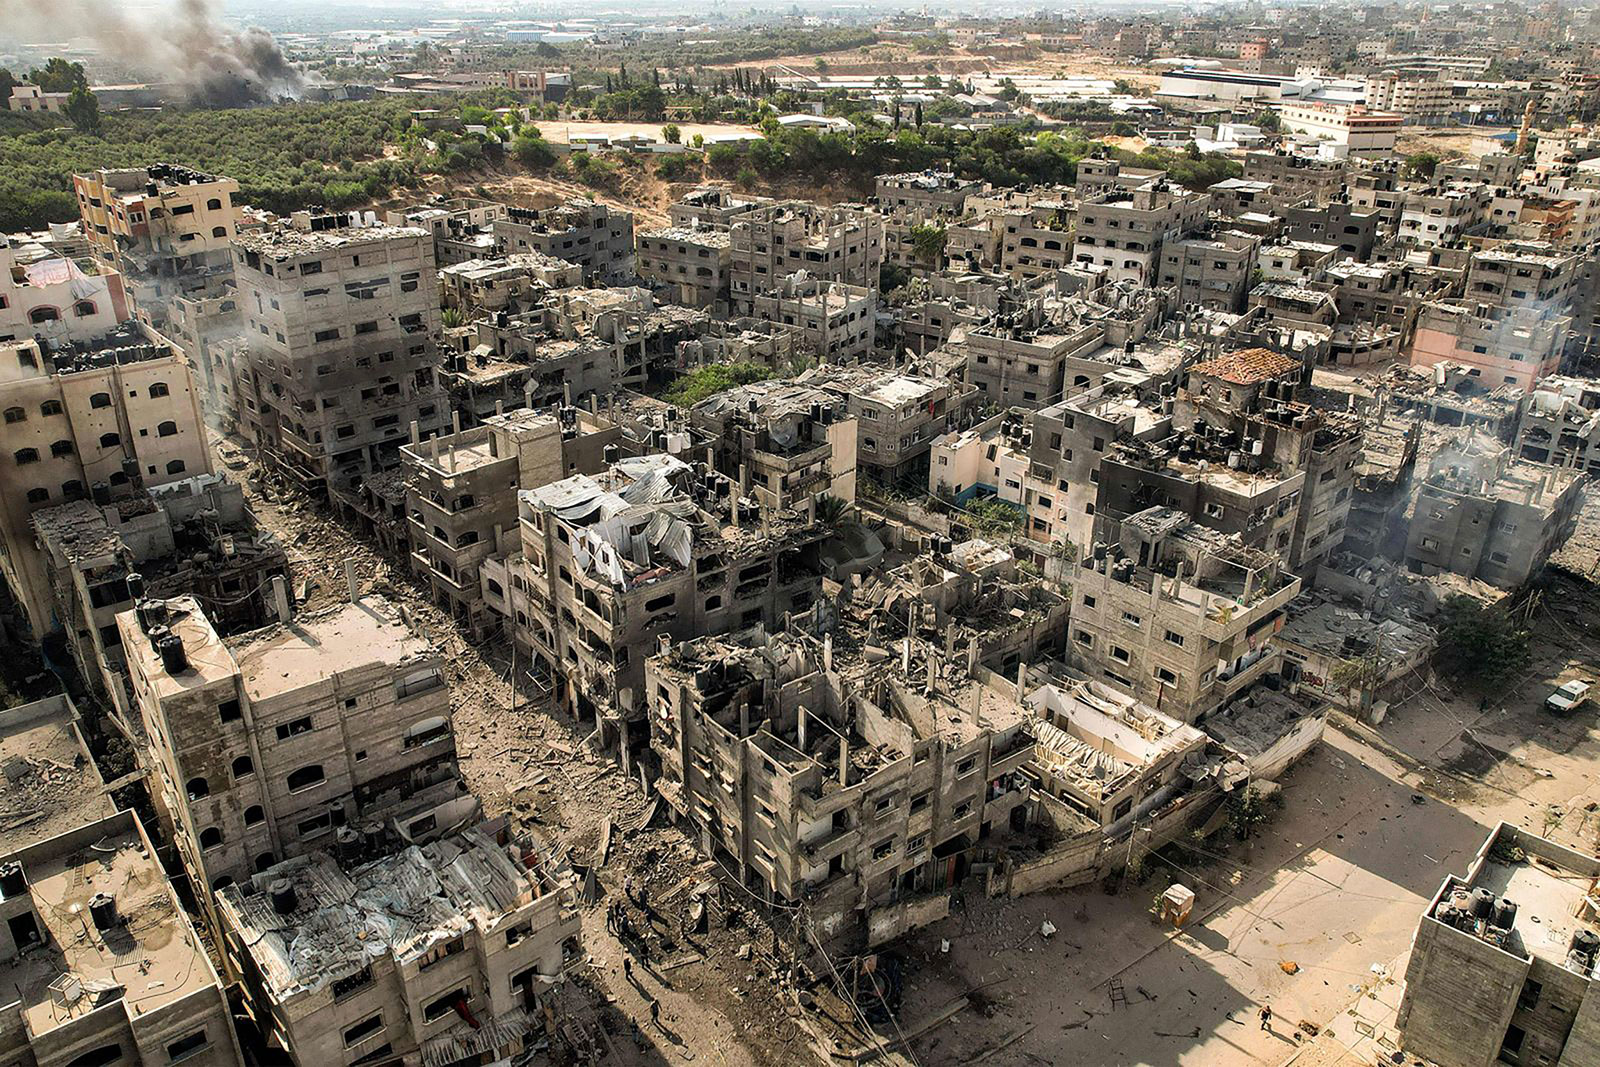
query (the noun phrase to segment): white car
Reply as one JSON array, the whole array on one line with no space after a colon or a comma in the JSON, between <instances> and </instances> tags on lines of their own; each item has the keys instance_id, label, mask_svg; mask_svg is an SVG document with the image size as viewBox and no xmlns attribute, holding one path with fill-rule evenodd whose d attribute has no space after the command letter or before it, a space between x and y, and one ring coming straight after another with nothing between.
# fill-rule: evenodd
<instances>
[{"instance_id":1,"label":"white car","mask_svg":"<svg viewBox=\"0 0 1600 1067\"><path fill-rule=\"evenodd\" d=\"M1559 712L1569 712L1587 701L1592 683L1576 679L1565 683L1548 696L1545 702L1546 709Z\"/></svg>"}]
</instances>

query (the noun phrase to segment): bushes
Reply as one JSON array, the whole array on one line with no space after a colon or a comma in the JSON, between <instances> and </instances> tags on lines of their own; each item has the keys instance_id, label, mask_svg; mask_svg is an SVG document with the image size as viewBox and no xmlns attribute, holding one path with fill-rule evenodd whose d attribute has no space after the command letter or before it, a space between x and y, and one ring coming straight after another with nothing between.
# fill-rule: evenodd
<instances>
[{"instance_id":1,"label":"bushes","mask_svg":"<svg viewBox=\"0 0 1600 1067\"><path fill-rule=\"evenodd\" d=\"M737 386L772 378L774 372L764 365L743 362L730 364L717 364L704 366L678 378L664 396L666 401L682 407L690 407L704 399Z\"/></svg>"},{"instance_id":2,"label":"bushes","mask_svg":"<svg viewBox=\"0 0 1600 1067\"><path fill-rule=\"evenodd\" d=\"M1519 628L1509 613L1498 607L1486 607L1472 597L1456 594L1446 599L1442 605L1436 661L1444 672L1459 679L1489 684L1505 680L1523 671L1531 661L1528 631Z\"/></svg>"}]
</instances>

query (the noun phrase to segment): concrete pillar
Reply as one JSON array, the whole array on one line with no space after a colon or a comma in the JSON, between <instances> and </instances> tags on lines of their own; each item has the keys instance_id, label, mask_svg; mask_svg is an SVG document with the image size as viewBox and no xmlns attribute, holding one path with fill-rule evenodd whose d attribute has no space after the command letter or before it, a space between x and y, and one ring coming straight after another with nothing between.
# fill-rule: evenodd
<instances>
[{"instance_id":1,"label":"concrete pillar","mask_svg":"<svg viewBox=\"0 0 1600 1067\"><path fill-rule=\"evenodd\" d=\"M629 741L630 725L626 718L621 718L619 722L619 755L621 768L624 775L631 777L632 771Z\"/></svg>"},{"instance_id":2,"label":"concrete pillar","mask_svg":"<svg viewBox=\"0 0 1600 1067\"><path fill-rule=\"evenodd\" d=\"M742 738L749 736L749 705L747 700L741 700L739 711L739 722L740 726L739 735Z\"/></svg>"},{"instance_id":3,"label":"concrete pillar","mask_svg":"<svg viewBox=\"0 0 1600 1067\"><path fill-rule=\"evenodd\" d=\"M436 467L439 465L439 458L438 445L439 437L436 435L429 439L431 463Z\"/></svg>"},{"instance_id":4,"label":"concrete pillar","mask_svg":"<svg viewBox=\"0 0 1600 1067\"><path fill-rule=\"evenodd\" d=\"M1017 697L1019 702L1024 698L1027 681L1027 664L1025 660L1018 663L1017 680Z\"/></svg>"},{"instance_id":5,"label":"concrete pillar","mask_svg":"<svg viewBox=\"0 0 1600 1067\"><path fill-rule=\"evenodd\" d=\"M823 666L825 671L832 671L833 667L833 642L831 633L824 634L823 651Z\"/></svg>"},{"instance_id":6,"label":"concrete pillar","mask_svg":"<svg viewBox=\"0 0 1600 1067\"><path fill-rule=\"evenodd\" d=\"M846 734L841 734L839 741L840 746L839 759L839 780L841 787L847 787L849 783L849 767L848 763L849 751L849 742Z\"/></svg>"},{"instance_id":7,"label":"concrete pillar","mask_svg":"<svg viewBox=\"0 0 1600 1067\"><path fill-rule=\"evenodd\" d=\"M798 706L798 747L803 753L808 751L807 743L808 735L808 712L804 704Z\"/></svg>"},{"instance_id":8,"label":"concrete pillar","mask_svg":"<svg viewBox=\"0 0 1600 1067\"><path fill-rule=\"evenodd\" d=\"M419 426L417 419L409 422L409 439L411 446L415 447L420 443Z\"/></svg>"},{"instance_id":9,"label":"concrete pillar","mask_svg":"<svg viewBox=\"0 0 1600 1067\"><path fill-rule=\"evenodd\" d=\"M936 688L938 673L938 658L930 653L927 662L927 688L931 691Z\"/></svg>"},{"instance_id":10,"label":"concrete pillar","mask_svg":"<svg viewBox=\"0 0 1600 1067\"><path fill-rule=\"evenodd\" d=\"M286 583L282 575L275 575L272 580L274 601L278 620L283 623L289 623L291 616L290 606Z\"/></svg>"},{"instance_id":11,"label":"concrete pillar","mask_svg":"<svg viewBox=\"0 0 1600 1067\"><path fill-rule=\"evenodd\" d=\"M533 409L533 398L534 384L531 379L524 382L524 408Z\"/></svg>"},{"instance_id":12,"label":"concrete pillar","mask_svg":"<svg viewBox=\"0 0 1600 1067\"><path fill-rule=\"evenodd\" d=\"M356 573L354 560L347 557L344 561L344 571L351 603L356 603L360 600L358 579Z\"/></svg>"},{"instance_id":13,"label":"concrete pillar","mask_svg":"<svg viewBox=\"0 0 1600 1067\"><path fill-rule=\"evenodd\" d=\"M572 402L572 391L570 381L563 381L563 397L564 405L571 406Z\"/></svg>"},{"instance_id":14,"label":"concrete pillar","mask_svg":"<svg viewBox=\"0 0 1600 1067\"><path fill-rule=\"evenodd\" d=\"M495 412L496 416L502 416L504 413L504 400L497 399L495 403Z\"/></svg>"}]
</instances>

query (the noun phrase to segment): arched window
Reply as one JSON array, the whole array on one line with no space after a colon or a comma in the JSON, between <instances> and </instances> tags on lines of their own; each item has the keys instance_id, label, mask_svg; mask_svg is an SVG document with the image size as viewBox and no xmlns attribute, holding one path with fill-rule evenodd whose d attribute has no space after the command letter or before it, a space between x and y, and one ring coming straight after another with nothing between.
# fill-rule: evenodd
<instances>
[{"instance_id":1,"label":"arched window","mask_svg":"<svg viewBox=\"0 0 1600 1067\"><path fill-rule=\"evenodd\" d=\"M47 417L63 414L63 407L60 401L54 400L46 400L40 404L40 415Z\"/></svg>"},{"instance_id":2,"label":"arched window","mask_svg":"<svg viewBox=\"0 0 1600 1067\"><path fill-rule=\"evenodd\" d=\"M109 393L101 392L92 395L90 399L90 406L95 409L111 407L112 403L112 399Z\"/></svg>"},{"instance_id":3,"label":"arched window","mask_svg":"<svg viewBox=\"0 0 1600 1067\"><path fill-rule=\"evenodd\" d=\"M326 779L321 765L309 765L291 772L287 777L287 785L290 791L295 791L319 784Z\"/></svg>"},{"instance_id":4,"label":"arched window","mask_svg":"<svg viewBox=\"0 0 1600 1067\"><path fill-rule=\"evenodd\" d=\"M166 473L170 475L183 473L186 468L186 462L181 460L172 460L167 463L166 468Z\"/></svg>"},{"instance_id":5,"label":"arched window","mask_svg":"<svg viewBox=\"0 0 1600 1067\"><path fill-rule=\"evenodd\" d=\"M101 448L114 448L120 446L120 435L114 432L109 432L101 435L99 440Z\"/></svg>"},{"instance_id":6,"label":"arched window","mask_svg":"<svg viewBox=\"0 0 1600 1067\"><path fill-rule=\"evenodd\" d=\"M15 451L14 456L15 461L19 466L39 461L39 454L37 450L32 448L25 448Z\"/></svg>"},{"instance_id":7,"label":"arched window","mask_svg":"<svg viewBox=\"0 0 1600 1067\"><path fill-rule=\"evenodd\" d=\"M73 304L73 312L75 316L80 318L87 317L91 317L97 313L97 306L92 300L80 300Z\"/></svg>"},{"instance_id":8,"label":"arched window","mask_svg":"<svg viewBox=\"0 0 1600 1067\"><path fill-rule=\"evenodd\" d=\"M29 313L29 322L36 325L60 320L59 310L53 307L43 306L32 309Z\"/></svg>"},{"instance_id":9,"label":"arched window","mask_svg":"<svg viewBox=\"0 0 1600 1067\"><path fill-rule=\"evenodd\" d=\"M211 210L214 211L222 209L222 201L218 198L210 198L207 203L207 210Z\"/></svg>"},{"instance_id":10,"label":"arched window","mask_svg":"<svg viewBox=\"0 0 1600 1067\"><path fill-rule=\"evenodd\" d=\"M5 410L4 415L4 422L8 424L17 423L26 421L27 415L25 410L21 407L10 407Z\"/></svg>"},{"instance_id":11,"label":"arched window","mask_svg":"<svg viewBox=\"0 0 1600 1067\"><path fill-rule=\"evenodd\" d=\"M204 850L208 850L219 847L223 844L223 833L219 827L209 827L201 831L199 838L200 847Z\"/></svg>"},{"instance_id":12,"label":"arched window","mask_svg":"<svg viewBox=\"0 0 1600 1067\"><path fill-rule=\"evenodd\" d=\"M219 891L228 887L234 884L234 879L230 876L224 875L219 877L213 882L212 887L214 891Z\"/></svg>"},{"instance_id":13,"label":"arched window","mask_svg":"<svg viewBox=\"0 0 1600 1067\"><path fill-rule=\"evenodd\" d=\"M470 530L464 532L457 538L457 547L463 547L478 543L479 539L479 535L477 531Z\"/></svg>"},{"instance_id":14,"label":"arched window","mask_svg":"<svg viewBox=\"0 0 1600 1067\"><path fill-rule=\"evenodd\" d=\"M209 795L209 787L206 777L194 777L186 783L186 792L191 799L198 799Z\"/></svg>"},{"instance_id":15,"label":"arched window","mask_svg":"<svg viewBox=\"0 0 1600 1067\"><path fill-rule=\"evenodd\" d=\"M84 488L82 482L77 480L70 480L62 484L62 494L66 499L71 500L81 497L84 493Z\"/></svg>"},{"instance_id":16,"label":"arched window","mask_svg":"<svg viewBox=\"0 0 1600 1067\"><path fill-rule=\"evenodd\" d=\"M233 776L237 779L253 774L253 762L250 756L246 755L242 755L232 760L232 770Z\"/></svg>"},{"instance_id":17,"label":"arched window","mask_svg":"<svg viewBox=\"0 0 1600 1067\"><path fill-rule=\"evenodd\" d=\"M98 1047L85 1052L68 1062L67 1067L108 1067L122 1058L123 1054L121 1047L117 1043Z\"/></svg>"},{"instance_id":18,"label":"arched window","mask_svg":"<svg viewBox=\"0 0 1600 1067\"><path fill-rule=\"evenodd\" d=\"M61 439L51 443L51 450L52 456L59 457L72 455L75 451L75 447L72 441L67 439Z\"/></svg>"},{"instance_id":19,"label":"arched window","mask_svg":"<svg viewBox=\"0 0 1600 1067\"><path fill-rule=\"evenodd\" d=\"M270 851L259 855L255 858L254 865L257 872L263 872L275 865L276 861L275 857Z\"/></svg>"},{"instance_id":20,"label":"arched window","mask_svg":"<svg viewBox=\"0 0 1600 1067\"><path fill-rule=\"evenodd\" d=\"M38 487L29 490L26 497L28 503L32 504L36 504L48 502L49 498L49 493L48 488Z\"/></svg>"},{"instance_id":21,"label":"arched window","mask_svg":"<svg viewBox=\"0 0 1600 1067\"><path fill-rule=\"evenodd\" d=\"M168 420L161 422L158 426L158 436L163 437L176 435L179 431L175 421Z\"/></svg>"},{"instance_id":22,"label":"arched window","mask_svg":"<svg viewBox=\"0 0 1600 1067\"><path fill-rule=\"evenodd\" d=\"M503 588L497 580L489 579L486 584L488 592L497 596L504 596Z\"/></svg>"},{"instance_id":23,"label":"arched window","mask_svg":"<svg viewBox=\"0 0 1600 1067\"><path fill-rule=\"evenodd\" d=\"M253 805L246 808L243 816L245 825L253 825L265 821L264 808L260 805Z\"/></svg>"},{"instance_id":24,"label":"arched window","mask_svg":"<svg viewBox=\"0 0 1600 1067\"><path fill-rule=\"evenodd\" d=\"M155 382L149 388L148 393L151 398L165 397L170 395L169 386L164 382Z\"/></svg>"},{"instance_id":25,"label":"arched window","mask_svg":"<svg viewBox=\"0 0 1600 1067\"><path fill-rule=\"evenodd\" d=\"M108 479L110 485L118 486L127 484L129 480L127 474L119 470L113 472Z\"/></svg>"},{"instance_id":26,"label":"arched window","mask_svg":"<svg viewBox=\"0 0 1600 1067\"><path fill-rule=\"evenodd\" d=\"M226 228L222 226L213 227L212 236L218 238L226 237Z\"/></svg>"}]
</instances>

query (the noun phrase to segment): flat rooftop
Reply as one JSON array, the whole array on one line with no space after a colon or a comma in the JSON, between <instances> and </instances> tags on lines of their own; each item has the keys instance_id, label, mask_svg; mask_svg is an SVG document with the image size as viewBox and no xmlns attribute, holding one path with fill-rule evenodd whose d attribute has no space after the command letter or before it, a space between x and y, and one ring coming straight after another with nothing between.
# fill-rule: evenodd
<instances>
[{"instance_id":1,"label":"flat rooftop","mask_svg":"<svg viewBox=\"0 0 1600 1067\"><path fill-rule=\"evenodd\" d=\"M0 770L4 775L4 789L0 796L0 856L9 854L82 825L111 816L116 811L77 728L72 707L63 694L0 711Z\"/></svg>"},{"instance_id":2,"label":"flat rooftop","mask_svg":"<svg viewBox=\"0 0 1600 1067\"><path fill-rule=\"evenodd\" d=\"M18 1003L29 1032L37 1038L105 1006L120 1001L128 1014L158 1011L218 981L194 929L180 911L161 865L150 851L132 813L120 813L67 838L62 852L52 855L48 841L23 860L34 904L34 913L48 944L0 966L0 1000ZM102 893L114 898L119 923L101 932L89 918L90 899Z\"/></svg>"},{"instance_id":3,"label":"flat rooftop","mask_svg":"<svg viewBox=\"0 0 1600 1067\"><path fill-rule=\"evenodd\" d=\"M309 253L335 251L351 246L385 241L422 240L432 241L432 234L424 228L378 225L370 227L344 227L318 231L308 231L290 228L256 232L240 232L233 241L236 246L272 259L284 259Z\"/></svg>"},{"instance_id":4,"label":"flat rooftop","mask_svg":"<svg viewBox=\"0 0 1600 1067\"><path fill-rule=\"evenodd\" d=\"M346 672L376 665L398 667L414 661L420 666L436 657L433 646L412 632L389 602L379 597L369 596L356 603L348 603L327 611L299 616L287 624L277 624L226 641L241 676L243 688L251 701L262 701Z\"/></svg>"}]
</instances>

